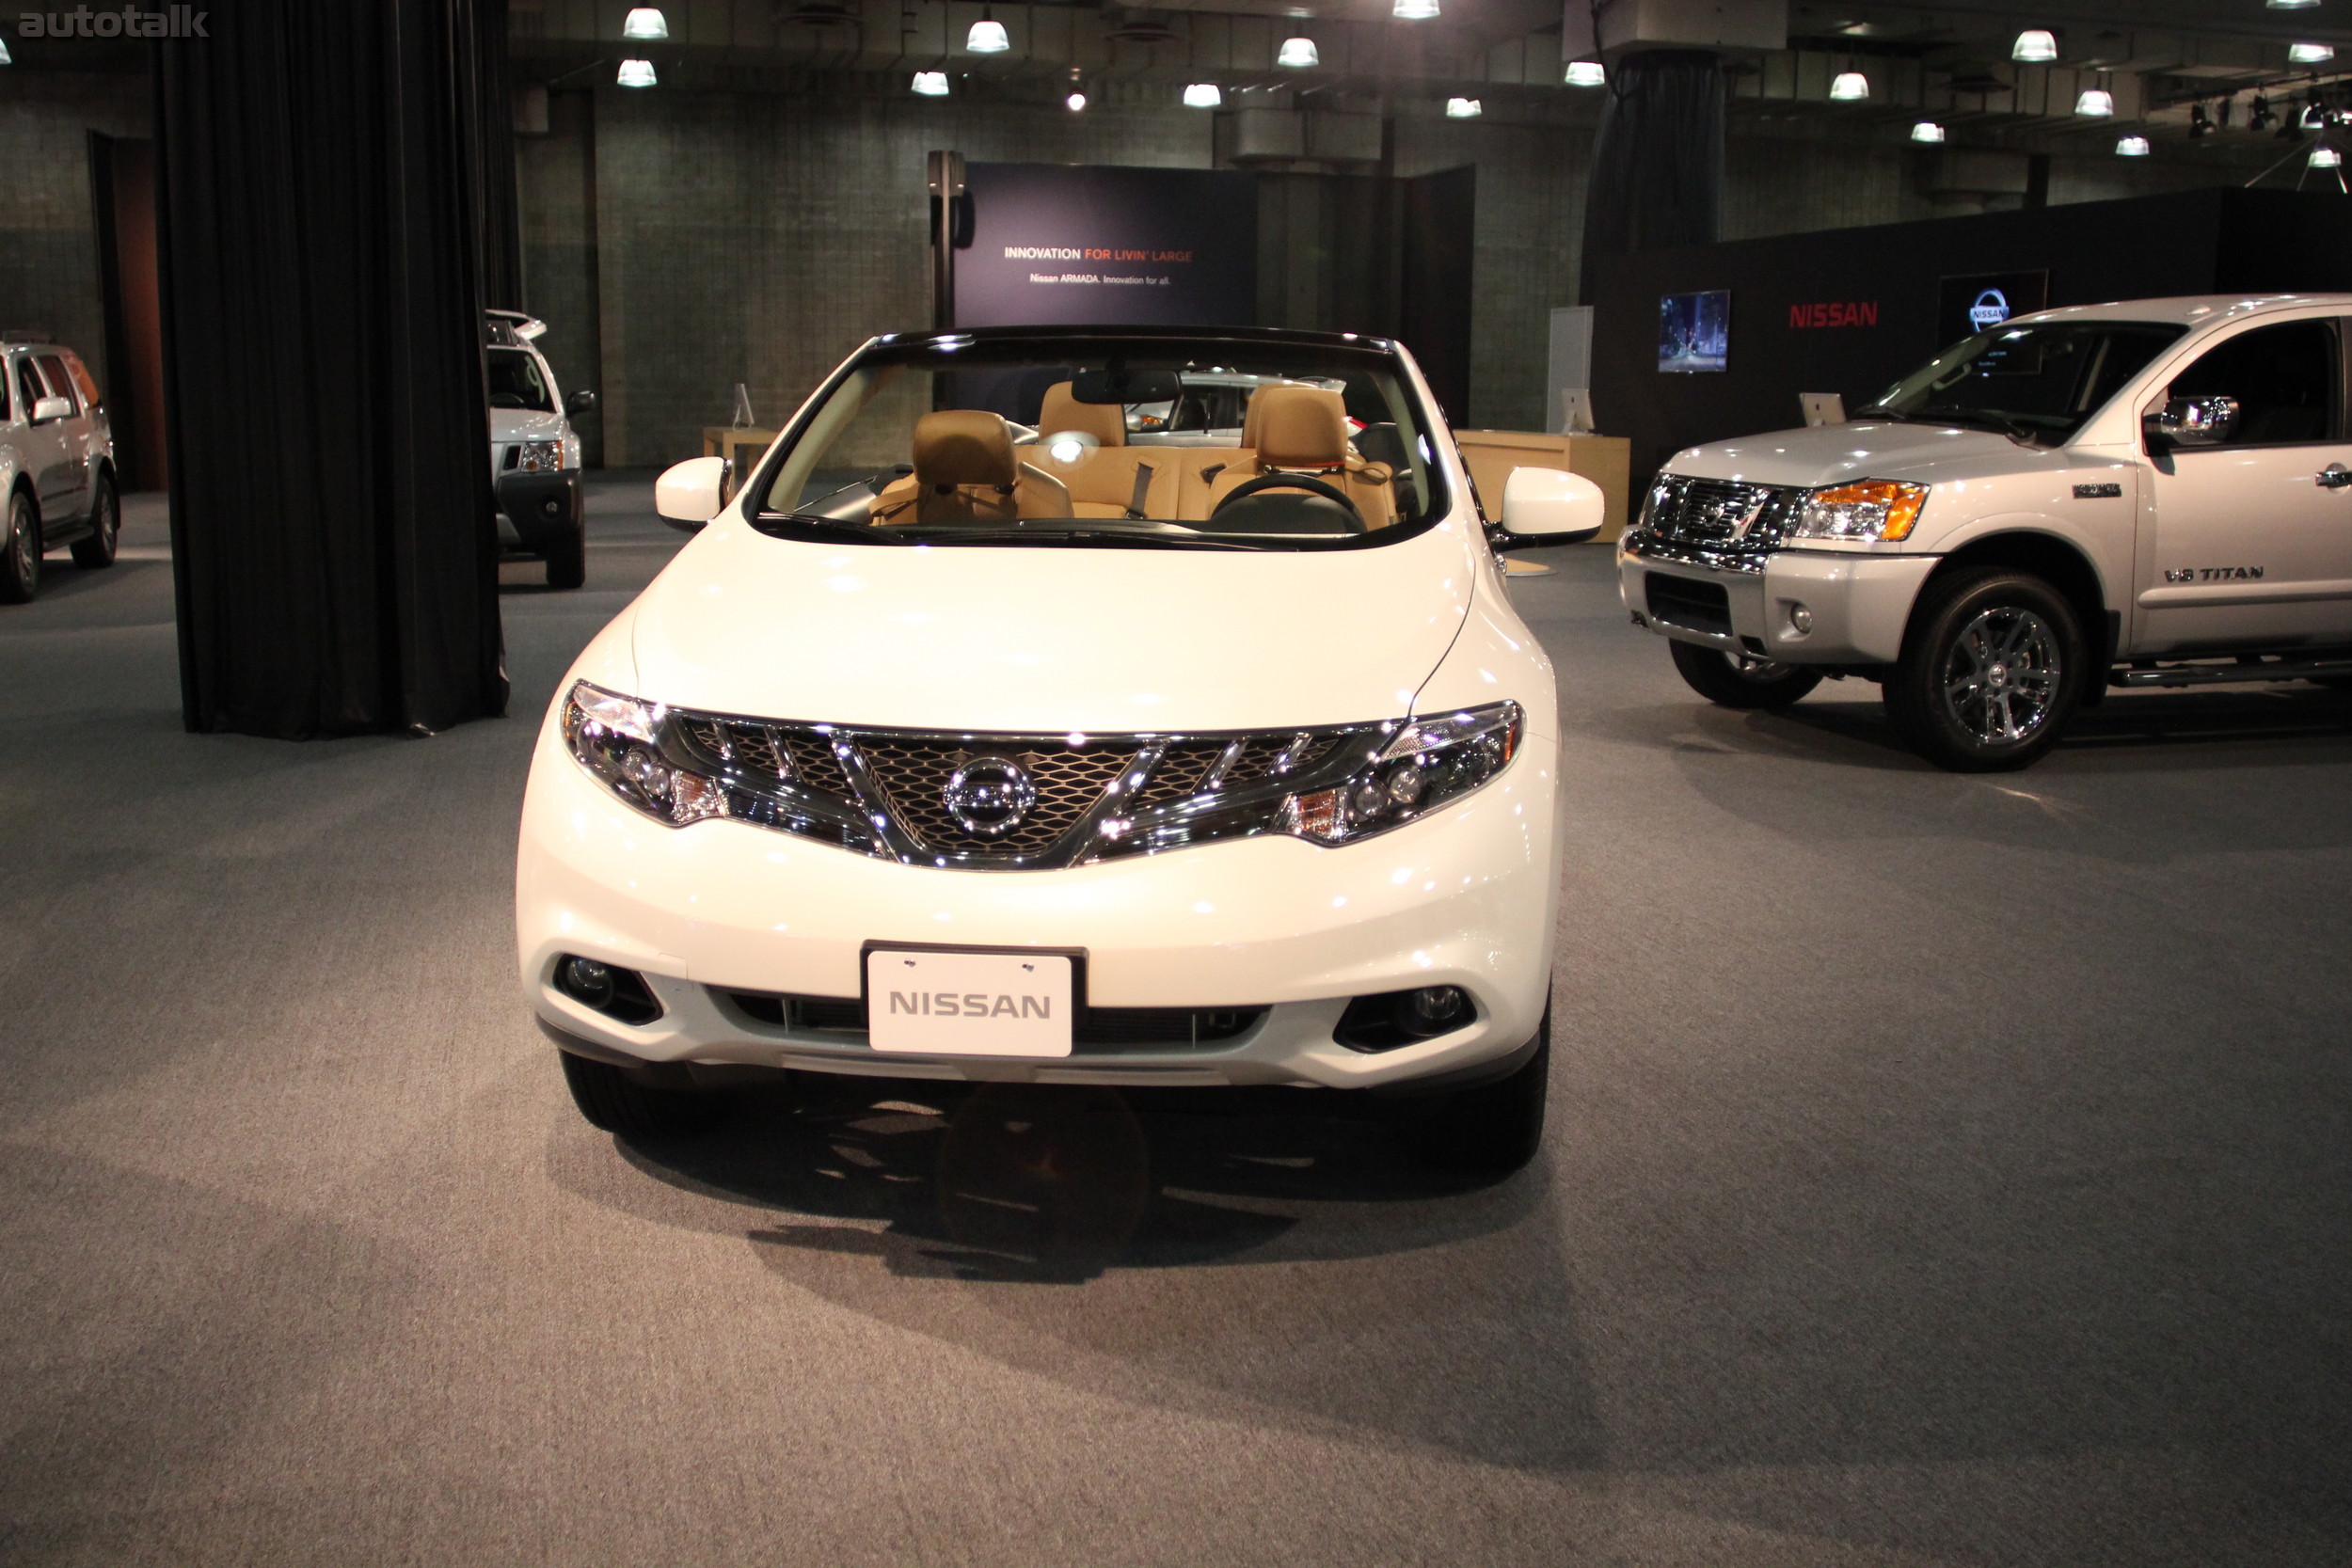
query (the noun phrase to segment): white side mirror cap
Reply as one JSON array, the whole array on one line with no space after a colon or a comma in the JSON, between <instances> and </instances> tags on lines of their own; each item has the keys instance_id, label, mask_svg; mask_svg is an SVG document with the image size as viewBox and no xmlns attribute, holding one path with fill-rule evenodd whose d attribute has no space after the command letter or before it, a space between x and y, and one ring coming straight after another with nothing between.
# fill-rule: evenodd
<instances>
[{"instance_id":1,"label":"white side mirror cap","mask_svg":"<svg viewBox=\"0 0 2352 1568\"><path fill-rule=\"evenodd\" d=\"M1605 524L1606 502L1599 485L1581 476L1555 468L1521 467L1513 469L1506 482L1501 518L1502 538L1494 541L1500 549L1581 543L1594 538Z\"/></svg>"},{"instance_id":2,"label":"white side mirror cap","mask_svg":"<svg viewBox=\"0 0 2352 1568\"><path fill-rule=\"evenodd\" d=\"M665 520L693 528L707 523L723 510L721 492L725 462L716 455L686 460L668 468L657 480L655 498L656 512Z\"/></svg>"},{"instance_id":3,"label":"white side mirror cap","mask_svg":"<svg viewBox=\"0 0 2352 1568\"><path fill-rule=\"evenodd\" d=\"M56 396L46 396L36 401L32 409L32 421L37 423L71 417L73 412L72 403L67 398Z\"/></svg>"}]
</instances>

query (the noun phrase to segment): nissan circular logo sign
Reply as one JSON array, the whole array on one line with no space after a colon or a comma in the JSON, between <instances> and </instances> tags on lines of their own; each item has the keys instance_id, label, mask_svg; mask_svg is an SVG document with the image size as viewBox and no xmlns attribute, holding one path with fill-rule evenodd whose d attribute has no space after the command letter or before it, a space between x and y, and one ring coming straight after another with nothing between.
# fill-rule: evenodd
<instances>
[{"instance_id":1,"label":"nissan circular logo sign","mask_svg":"<svg viewBox=\"0 0 2352 1568\"><path fill-rule=\"evenodd\" d=\"M954 771L942 790L942 803L954 821L967 832L982 838L998 838L1015 830L1037 802L1037 788L1027 770L1009 757L988 755L974 758Z\"/></svg>"},{"instance_id":2,"label":"nissan circular logo sign","mask_svg":"<svg viewBox=\"0 0 2352 1568\"><path fill-rule=\"evenodd\" d=\"M1979 331L1987 330L2007 321L2011 313L2010 306L2004 293L2000 289L1989 288L1980 293L1968 309L1968 317L1973 326Z\"/></svg>"}]
</instances>

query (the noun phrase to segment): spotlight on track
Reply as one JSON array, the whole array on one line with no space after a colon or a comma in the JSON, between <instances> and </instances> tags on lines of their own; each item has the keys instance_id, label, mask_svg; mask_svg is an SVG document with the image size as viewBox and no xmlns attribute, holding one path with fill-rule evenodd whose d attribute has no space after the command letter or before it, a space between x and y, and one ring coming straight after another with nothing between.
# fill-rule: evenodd
<instances>
[{"instance_id":1,"label":"spotlight on track","mask_svg":"<svg viewBox=\"0 0 2352 1568\"><path fill-rule=\"evenodd\" d=\"M2013 60L2025 63L2046 63L2058 59L2058 50L2054 34L2046 29L2026 29L2019 34L2013 43L2011 56Z\"/></svg>"},{"instance_id":2,"label":"spotlight on track","mask_svg":"<svg viewBox=\"0 0 2352 1568\"><path fill-rule=\"evenodd\" d=\"M1292 69L1308 69L1319 66L1319 52L1313 40L1303 36L1288 38L1281 45L1277 57L1277 65Z\"/></svg>"},{"instance_id":3,"label":"spotlight on track","mask_svg":"<svg viewBox=\"0 0 2352 1568\"><path fill-rule=\"evenodd\" d=\"M639 88L651 87L657 84L657 71L652 62L643 59L625 59L619 66L616 80L618 87Z\"/></svg>"}]
</instances>

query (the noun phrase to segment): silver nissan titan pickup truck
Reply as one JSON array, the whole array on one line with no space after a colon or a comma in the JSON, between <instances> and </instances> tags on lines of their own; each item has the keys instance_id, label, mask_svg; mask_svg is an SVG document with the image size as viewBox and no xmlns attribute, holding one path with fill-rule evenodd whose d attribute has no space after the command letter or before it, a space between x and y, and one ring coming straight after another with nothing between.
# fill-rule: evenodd
<instances>
[{"instance_id":1,"label":"silver nissan titan pickup truck","mask_svg":"<svg viewBox=\"0 0 2352 1568\"><path fill-rule=\"evenodd\" d=\"M1774 433L1683 450L1659 472L1617 553L1621 594L1634 622L1668 638L1677 670L1701 695L1731 708L1775 708L1797 702L1826 675L1879 681L1890 719L1910 747L1948 769L1991 770L2026 767L2056 743L2074 711L2121 688L2299 680L2352 686L2352 442L2346 433L2346 355L2352 352L2352 294L2160 299L2054 309L2016 318L1955 344L1843 423Z\"/></svg>"}]
</instances>

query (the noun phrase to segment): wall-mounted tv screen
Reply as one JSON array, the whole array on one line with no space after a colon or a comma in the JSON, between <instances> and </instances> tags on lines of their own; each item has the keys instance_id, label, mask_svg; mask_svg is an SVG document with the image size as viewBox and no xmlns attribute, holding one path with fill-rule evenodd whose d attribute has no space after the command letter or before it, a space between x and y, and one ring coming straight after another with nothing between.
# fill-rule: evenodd
<instances>
[{"instance_id":1,"label":"wall-mounted tv screen","mask_svg":"<svg viewBox=\"0 0 2352 1568\"><path fill-rule=\"evenodd\" d=\"M1661 296L1661 303L1659 354L1659 372L1667 373L1723 372L1727 368L1730 291L1721 290Z\"/></svg>"}]
</instances>

